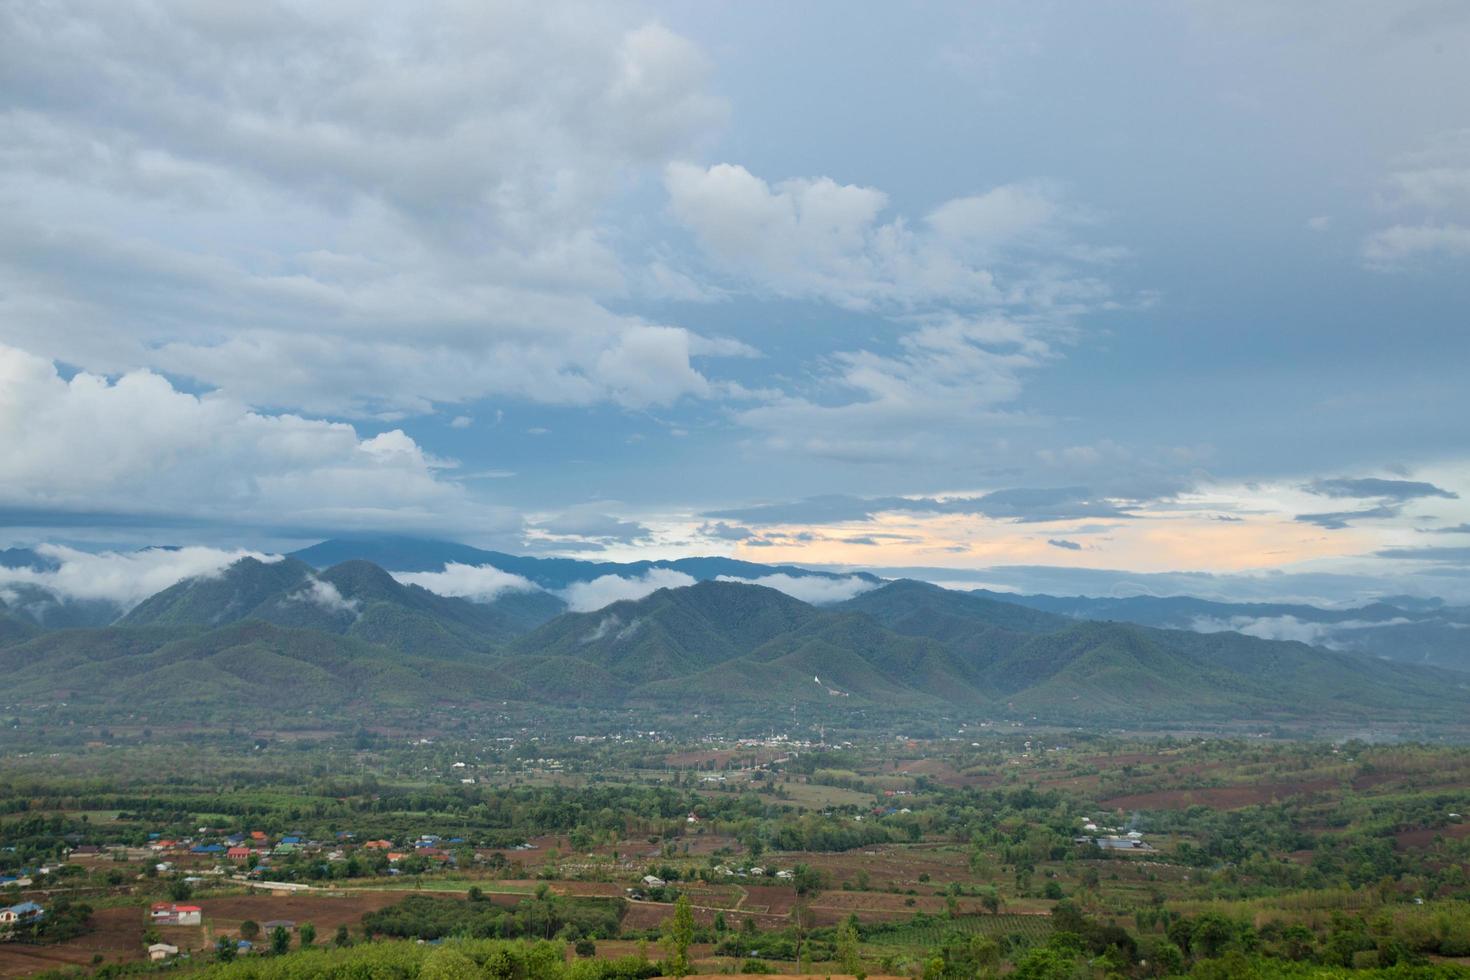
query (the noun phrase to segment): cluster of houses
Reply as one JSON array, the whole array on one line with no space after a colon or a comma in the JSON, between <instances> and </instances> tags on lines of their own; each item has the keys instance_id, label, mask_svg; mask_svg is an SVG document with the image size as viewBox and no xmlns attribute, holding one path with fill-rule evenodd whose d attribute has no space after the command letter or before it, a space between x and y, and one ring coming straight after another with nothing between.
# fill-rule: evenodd
<instances>
[{"instance_id":1,"label":"cluster of houses","mask_svg":"<svg viewBox=\"0 0 1470 980\"><path fill-rule=\"evenodd\" d=\"M390 866L389 873L395 873L393 866L410 857L418 857L435 864L453 866L454 858L450 849L466 844L463 838L445 838L427 833L404 846L383 839L358 842L350 832L341 832L327 842L310 839L299 833L285 834L274 840L260 830L247 834L238 833L222 838L167 838L154 834L146 848L127 848L127 857L154 861L159 872L175 871L179 865L193 866L214 865L218 874L222 865L249 866L255 876L266 875L274 861L298 854L319 855L327 861L343 861L352 852L384 854ZM97 848L99 858L116 852Z\"/></svg>"},{"instance_id":2,"label":"cluster of houses","mask_svg":"<svg viewBox=\"0 0 1470 980\"><path fill-rule=\"evenodd\" d=\"M1151 852L1156 850L1143 839L1143 834L1135 830L1120 832L1115 828L1101 828L1093 821L1085 820L1082 827L1084 834L1074 837L1074 843L1081 845L1091 845L1106 850L1134 853Z\"/></svg>"}]
</instances>

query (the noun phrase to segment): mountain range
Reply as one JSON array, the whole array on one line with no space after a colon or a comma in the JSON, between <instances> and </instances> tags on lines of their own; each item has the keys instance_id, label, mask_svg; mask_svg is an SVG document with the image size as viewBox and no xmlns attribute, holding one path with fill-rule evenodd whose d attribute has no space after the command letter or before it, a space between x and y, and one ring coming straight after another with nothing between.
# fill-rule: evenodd
<instances>
[{"instance_id":1,"label":"mountain range","mask_svg":"<svg viewBox=\"0 0 1470 980\"><path fill-rule=\"evenodd\" d=\"M272 561L244 558L217 574L185 580L151 597L107 627L47 629L17 614L0 616L0 669L10 681L4 702L20 706L58 700L113 708L144 705L177 718L240 719L307 710L324 719L358 717L367 712L483 708L503 702L689 712L737 710L746 715L794 710L825 718L906 714L1027 719L1078 724L1173 725L1248 721L1363 725L1464 719L1470 706L1470 675L1230 631L1201 632L1078 618L1076 607L1039 608L1038 598L959 592L909 580L870 585L848 600L818 607L768 587L720 579L732 565L722 558L647 566L704 570L703 580L588 611L568 611L562 598L538 589L507 589L488 602L445 596L399 581L381 566L358 556L322 568L320 552ZM571 566L520 565L553 582ZM736 563L750 580L774 575L773 567Z\"/></svg>"}]
</instances>

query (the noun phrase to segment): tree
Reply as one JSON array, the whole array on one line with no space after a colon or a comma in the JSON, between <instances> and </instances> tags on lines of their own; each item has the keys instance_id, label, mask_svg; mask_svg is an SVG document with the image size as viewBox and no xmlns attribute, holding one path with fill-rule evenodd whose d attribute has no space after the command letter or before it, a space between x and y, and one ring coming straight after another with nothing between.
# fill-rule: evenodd
<instances>
[{"instance_id":1,"label":"tree","mask_svg":"<svg viewBox=\"0 0 1470 980\"><path fill-rule=\"evenodd\" d=\"M234 941L228 937L220 936L216 942L215 951L217 960L223 963L227 963L233 961L236 955L236 946Z\"/></svg>"},{"instance_id":2,"label":"tree","mask_svg":"<svg viewBox=\"0 0 1470 980\"><path fill-rule=\"evenodd\" d=\"M283 954L288 951L290 942L290 935L284 926L277 926L272 930L270 938L271 944L271 949L274 954Z\"/></svg>"},{"instance_id":3,"label":"tree","mask_svg":"<svg viewBox=\"0 0 1470 980\"><path fill-rule=\"evenodd\" d=\"M693 941L694 933L694 921L691 904L687 894L681 894L675 903L674 913L665 929L664 944L668 955L666 963L667 971L672 975L678 977L686 976L691 972L688 956L688 950Z\"/></svg>"},{"instance_id":4,"label":"tree","mask_svg":"<svg viewBox=\"0 0 1470 980\"><path fill-rule=\"evenodd\" d=\"M836 954L844 972L851 974L857 974L861 968L861 962L859 948L859 939L854 916L850 915L839 927L836 933Z\"/></svg>"},{"instance_id":5,"label":"tree","mask_svg":"<svg viewBox=\"0 0 1470 980\"><path fill-rule=\"evenodd\" d=\"M793 880L798 896L807 896L815 894L825 887L825 877L820 870L805 864L797 864L793 871Z\"/></svg>"},{"instance_id":6,"label":"tree","mask_svg":"<svg viewBox=\"0 0 1470 980\"><path fill-rule=\"evenodd\" d=\"M430 953L423 963L418 975L421 980L478 980L482 975L478 966L467 956L458 950L446 947L442 947Z\"/></svg>"},{"instance_id":7,"label":"tree","mask_svg":"<svg viewBox=\"0 0 1470 980\"><path fill-rule=\"evenodd\" d=\"M170 898L176 902L187 901L192 895L192 886L186 880L179 878L171 882L169 886L169 892Z\"/></svg>"},{"instance_id":8,"label":"tree","mask_svg":"<svg viewBox=\"0 0 1470 980\"><path fill-rule=\"evenodd\" d=\"M337 928L333 941L334 945L340 948L346 947L351 944L351 937L347 924L341 924Z\"/></svg>"},{"instance_id":9,"label":"tree","mask_svg":"<svg viewBox=\"0 0 1470 980\"><path fill-rule=\"evenodd\" d=\"M299 945L304 948L314 944L316 936L316 929L313 923L307 922L299 926L298 935Z\"/></svg>"},{"instance_id":10,"label":"tree","mask_svg":"<svg viewBox=\"0 0 1470 980\"><path fill-rule=\"evenodd\" d=\"M805 972L806 958L805 940L807 932L811 929L815 922L815 917L806 898L802 897L797 899L792 908L791 917L794 925L798 966L798 972Z\"/></svg>"},{"instance_id":11,"label":"tree","mask_svg":"<svg viewBox=\"0 0 1470 980\"><path fill-rule=\"evenodd\" d=\"M239 930L241 938L254 941L260 934L260 927L258 923L253 920L246 919L242 922Z\"/></svg>"}]
</instances>

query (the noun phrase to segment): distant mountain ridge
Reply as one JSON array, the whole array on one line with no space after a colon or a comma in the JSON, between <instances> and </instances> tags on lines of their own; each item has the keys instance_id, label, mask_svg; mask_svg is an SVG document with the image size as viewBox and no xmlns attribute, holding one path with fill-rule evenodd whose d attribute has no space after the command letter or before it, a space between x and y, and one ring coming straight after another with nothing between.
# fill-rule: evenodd
<instances>
[{"instance_id":1,"label":"distant mountain ridge","mask_svg":"<svg viewBox=\"0 0 1470 980\"><path fill-rule=\"evenodd\" d=\"M320 569L352 559L366 560L394 572L440 572L450 563L491 567L524 577L544 589L558 590L606 575L641 577L652 569L670 569L684 573L701 582L724 576L751 579L778 574L835 579L851 576L787 565L768 565L717 556L629 562L601 562L570 558L518 556L445 541L392 536L331 539L291 553L291 557ZM883 580L868 573L854 573L859 577L875 583Z\"/></svg>"},{"instance_id":2,"label":"distant mountain ridge","mask_svg":"<svg viewBox=\"0 0 1470 980\"><path fill-rule=\"evenodd\" d=\"M1470 608L1452 606L1440 601L1394 596L1355 607L1325 608L1300 603L1224 602L1187 596L1073 597L1010 594L978 590L971 594L1076 619L1117 620L1143 625L1200 632L1236 631L1267 639L1291 639L1345 651L1364 653L1394 661L1470 671Z\"/></svg>"},{"instance_id":3,"label":"distant mountain ridge","mask_svg":"<svg viewBox=\"0 0 1470 980\"><path fill-rule=\"evenodd\" d=\"M720 580L664 589L591 612L563 612L560 600L544 592L511 592L491 604L446 597L401 582L372 562L352 559L321 571L293 558L268 563L247 557L216 575L186 580L144 601L113 628L0 635L0 668L15 680L9 693L18 700L63 697L103 704L166 703L179 718L204 710L242 714L287 709L304 698L327 714L483 705L505 700L550 705L642 706L650 712L803 710L837 718L857 712L1024 716L1057 723L1153 725L1241 721L1417 721L1470 714L1470 677L1228 632L1202 634L1112 622L1081 621L992 598L911 581L891 582L838 604L819 608L763 586ZM260 687L289 685L290 697L273 703Z\"/></svg>"},{"instance_id":4,"label":"distant mountain ridge","mask_svg":"<svg viewBox=\"0 0 1470 980\"><path fill-rule=\"evenodd\" d=\"M565 603L546 592L508 592L489 603L439 595L415 585L403 585L377 565L361 560L349 560L318 573L310 565L289 557L270 563L246 556L215 575L186 579L143 602L120 620L119 626L175 625L211 628L254 619L287 628L309 629L358 639L407 653L441 655L461 655L488 650L564 611Z\"/></svg>"}]
</instances>

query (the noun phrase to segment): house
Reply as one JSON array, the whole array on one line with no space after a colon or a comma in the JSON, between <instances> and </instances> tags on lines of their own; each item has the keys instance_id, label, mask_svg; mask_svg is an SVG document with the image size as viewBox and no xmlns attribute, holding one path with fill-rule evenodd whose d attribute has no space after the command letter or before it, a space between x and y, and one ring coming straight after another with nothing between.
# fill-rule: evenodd
<instances>
[{"instance_id":1,"label":"house","mask_svg":"<svg viewBox=\"0 0 1470 980\"><path fill-rule=\"evenodd\" d=\"M217 844L211 844L207 845L197 845L190 848L190 853L198 855L208 855L225 853L226 849L223 845Z\"/></svg>"},{"instance_id":2,"label":"house","mask_svg":"<svg viewBox=\"0 0 1470 980\"><path fill-rule=\"evenodd\" d=\"M240 846L233 846L228 849L226 853L227 858L233 861L247 861L253 852L250 847Z\"/></svg>"},{"instance_id":3,"label":"house","mask_svg":"<svg viewBox=\"0 0 1470 980\"><path fill-rule=\"evenodd\" d=\"M649 874L642 877L643 884L649 887L662 887L666 885L666 881L658 876Z\"/></svg>"},{"instance_id":4,"label":"house","mask_svg":"<svg viewBox=\"0 0 1470 980\"><path fill-rule=\"evenodd\" d=\"M202 908L194 905L173 905L166 903L156 903L151 907L150 916L151 922L156 925L198 926L202 924Z\"/></svg>"},{"instance_id":5,"label":"house","mask_svg":"<svg viewBox=\"0 0 1470 980\"><path fill-rule=\"evenodd\" d=\"M267 834L261 831L252 831L250 834L250 838L259 843L266 842L268 839Z\"/></svg>"},{"instance_id":6,"label":"house","mask_svg":"<svg viewBox=\"0 0 1470 980\"><path fill-rule=\"evenodd\" d=\"M264 934L268 935L277 928L281 928L288 932L294 931L296 926L293 920L272 920L261 923L261 927Z\"/></svg>"},{"instance_id":7,"label":"house","mask_svg":"<svg viewBox=\"0 0 1470 980\"><path fill-rule=\"evenodd\" d=\"M28 901L0 909L0 926L11 927L18 924L24 924L37 921L45 917L45 911L41 906L33 902Z\"/></svg>"},{"instance_id":8,"label":"house","mask_svg":"<svg viewBox=\"0 0 1470 980\"><path fill-rule=\"evenodd\" d=\"M365 843L363 846L368 849L383 850L390 850L393 846L391 842L386 840L373 840Z\"/></svg>"},{"instance_id":9,"label":"house","mask_svg":"<svg viewBox=\"0 0 1470 980\"><path fill-rule=\"evenodd\" d=\"M179 947L169 944L160 942L148 946L147 950L150 961L155 962L162 961L170 957L179 955Z\"/></svg>"}]
</instances>

